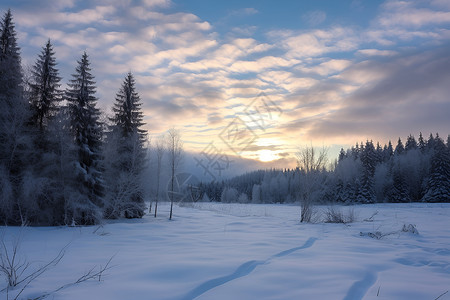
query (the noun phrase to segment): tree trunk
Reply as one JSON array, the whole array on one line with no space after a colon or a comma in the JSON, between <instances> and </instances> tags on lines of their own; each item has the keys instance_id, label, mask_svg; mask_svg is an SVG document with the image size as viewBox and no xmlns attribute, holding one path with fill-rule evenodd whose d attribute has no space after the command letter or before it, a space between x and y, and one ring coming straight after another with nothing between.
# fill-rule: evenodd
<instances>
[{"instance_id":1,"label":"tree trunk","mask_svg":"<svg viewBox=\"0 0 450 300\"><path fill-rule=\"evenodd\" d=\"M157 215L157 209L159 197L160 178L161 168L161 158L158 157L157 175L157 185L156 196L155 207L154 216L156 219Z\"/></svg>"},{"instance_id":2,"label":"tree trunk","mask_svg":"<svg viewBox=\"0 0 450 300\"><path fill-rule=\"evenodd\" d=\"M174 190L174 173L175 169L174 164L176 162L172 161L172 169L171 186L171 200L170 215L169 220L173 219L172 218L173 206L173 198L174 194L173 196Z\"/></svg>"}]
</instances>

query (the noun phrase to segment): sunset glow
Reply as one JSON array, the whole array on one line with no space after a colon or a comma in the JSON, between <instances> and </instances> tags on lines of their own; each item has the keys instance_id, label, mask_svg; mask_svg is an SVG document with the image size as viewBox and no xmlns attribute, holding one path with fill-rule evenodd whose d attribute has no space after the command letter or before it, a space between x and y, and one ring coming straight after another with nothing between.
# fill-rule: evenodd
<instances>
[{"instance_id":1,"label":"sunset glow","mask_svg":"<svg viewBox=\"0 0 450 300\"><path fill-rule=\"evenodd\" d=\"M258 152L259 158L259 160L263 162L267 162L272 161L277 159L278 157L277 155L272 152L274 151L266 150L261 150Z\"/></svg>"},{"instance_id":2,"label":"sunset glow","mask_svg":"<svg viewBox=\"0 0 450 300\"><path fill-rule=\"evenodd\" d=\"M108 114L123 75L130 71L135 73L137 88L142 100L149 137L153 139L174 126L182 132L185 149L193 155L202 155L211 144L223 155L256 159L263 162L280 160L279 167L295 166L295 151L302 145L329 146L331 159L335 158L339 150L369 139L383 143L411 134L445 132L450 128L450 104L448 100L450 75L449 44L450 6L447 1L354 1L286 1L279 3L268 1L179 1L175 0L127 1L25 1L5 0L0 5L2 12L10 8L14 15L23 64L27 66L34 62L39 51L49 37L54 46L64 88L79 56L85 50L91 59L101 108ZM240 148L223 138L222 132L236 120L242 121Z\"/></svg>"}]
</instances>

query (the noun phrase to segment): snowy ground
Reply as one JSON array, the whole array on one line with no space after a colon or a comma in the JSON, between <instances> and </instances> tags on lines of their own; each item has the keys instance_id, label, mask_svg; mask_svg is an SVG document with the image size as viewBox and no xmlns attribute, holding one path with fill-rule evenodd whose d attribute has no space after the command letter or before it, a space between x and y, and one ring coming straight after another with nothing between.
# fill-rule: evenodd
<instances>
[{"instance_id":1,"label":"snowy ground","mask_svg":"<svg viewBox=\"0 0 450 300\"><path fill-rule=\"evenodd\" d=\"M101 227L59 228L24 228L19 257L34 263L30 267L36 267L54 257L66 244L70 243L65 256L58 265L34 281L22 294L23 298L34 297L73 281L94 266L104 265L113 254L112 268L106 272L100 281L90 281L59 291L48 299L284 299L435 299L450 289L450 204L391 204L354 206L358 221L351 224L299 224L299 206L266 205L213 204L207 203L188 207L174 207L174 220L168 221L168 205L161 205L159 218L147 216L140 220L110 222ZM20 234L21 228L2 228L6 244ZM419 234L400 231L404 224L415 224ZM377 239L359 234L377 231L388 235ZM441 300L450 299L450 292L441 296ZM372 222L364 221L376 212ZM4 290L0 298L7 299Z\"/></svg>"}]
</instances>

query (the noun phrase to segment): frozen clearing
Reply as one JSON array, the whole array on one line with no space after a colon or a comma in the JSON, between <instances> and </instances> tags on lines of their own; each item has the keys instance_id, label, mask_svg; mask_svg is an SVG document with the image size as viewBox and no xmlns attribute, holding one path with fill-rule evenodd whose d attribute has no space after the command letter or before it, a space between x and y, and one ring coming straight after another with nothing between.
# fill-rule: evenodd
<instances>
[{"instance_id":1,"label":"frozen clearing","mask_svg":"<svg viewBox=\"0 0 450 300\"><path fill-rule=\"evenodd\" d=\"M34 297L74 281L92 267L104 265L113 254L112 268L106 272L100 281L88 281L55 293L47 299L262 299L435 299L450 289L450 204L382 204L353 206L358 220L351 224L299 224L299 206L276 205L224 204L199 203L188 207L174 207L174 220L168 221L168 204L160 205L158 219L148 215L139 220L110 222L101 227L23 228L20 258L33 262L32 267L36 267L56 256L60 249L70 243L64 257L59 264L31 283L22 295L23 299ZM21 228L1 227L7 244L21 233ZM400 231L405 224L414 224L420 234ZM380 239L370 238L366 233L379 231L384 236ZM450 299L450 292L440 296L440 300ZM371 221L363 221L376 213ZM7 299L4 290L0 298ZM342 207L344 212L350 208Z\"/></svg>"}]
</instances>

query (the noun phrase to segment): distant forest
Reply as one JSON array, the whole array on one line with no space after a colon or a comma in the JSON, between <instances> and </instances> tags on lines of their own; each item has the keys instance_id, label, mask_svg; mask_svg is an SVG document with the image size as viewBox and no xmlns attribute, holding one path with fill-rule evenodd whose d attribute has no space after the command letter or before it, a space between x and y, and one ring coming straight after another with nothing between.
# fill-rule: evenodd
<instances>
[{"instance_id":1,"label":"distant forest","mask_svg":"<svg viewBox=\"0 0 450 300\"><path fill-rule=\"evenodd\" d=\"M375 146L372 141L367 141L346 150L341 149L339 156L331 168L323 168L309 172L301 165L295 169L276 170L276 169L255 171L223 181L219 181L199 185L203 201L237 202L246 203L291 203L301 201L306 197L316 203L337 203L350 204L354 203L405 202L450 202L450 134L446 142L437 134L432 134L426 139L420 134L417 141L413 135L408 136L405 143L399 138L395 149L391 143L382 147L378 142Z\"/></svg>"}]
</instances>

